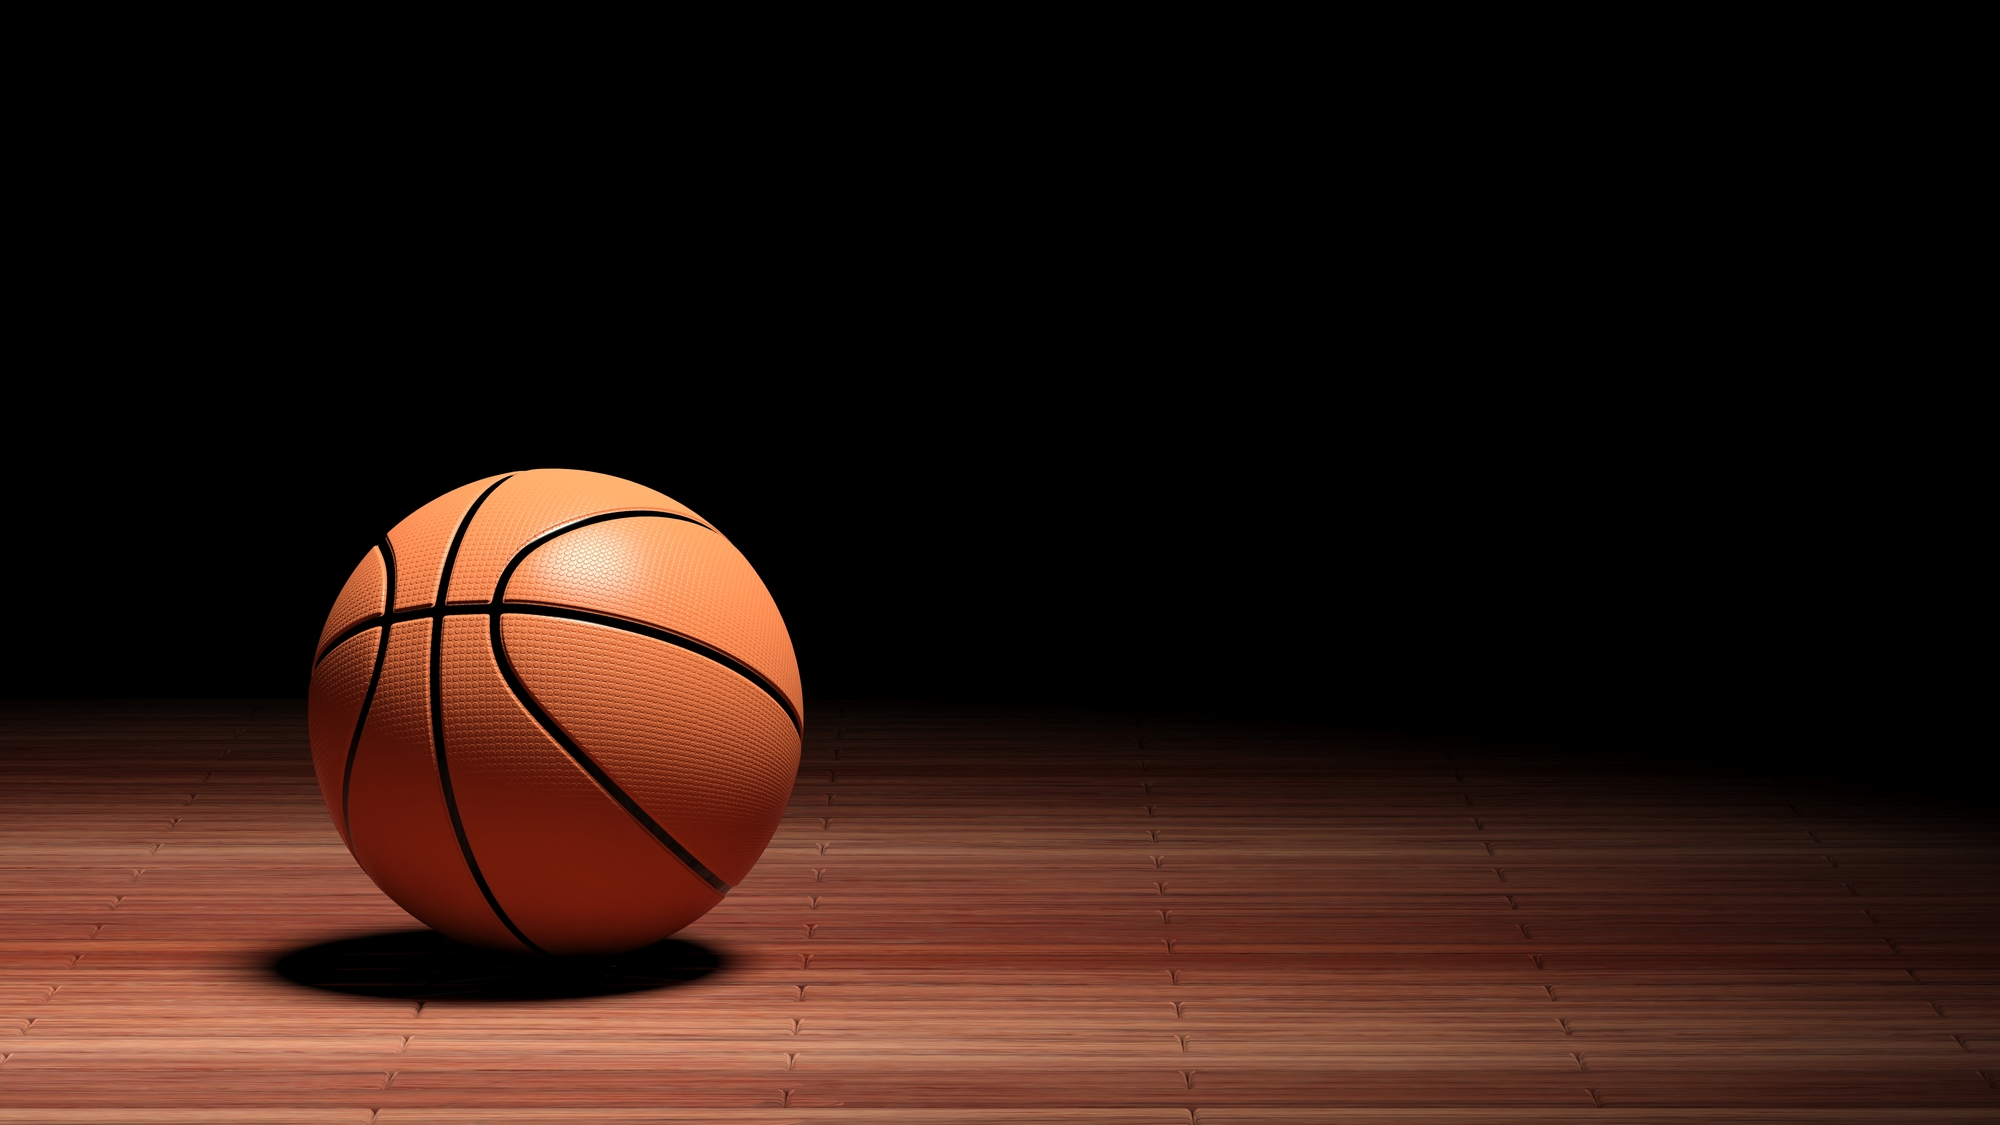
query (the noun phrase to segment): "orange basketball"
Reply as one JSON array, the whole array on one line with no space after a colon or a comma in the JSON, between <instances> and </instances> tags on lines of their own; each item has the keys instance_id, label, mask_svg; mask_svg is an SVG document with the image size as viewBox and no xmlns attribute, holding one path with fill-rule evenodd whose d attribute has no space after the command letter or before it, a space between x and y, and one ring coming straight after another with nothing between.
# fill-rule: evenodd
<instances>
[{"instance_id":1,"label":"orange basketball","mask_svg":"<svg viewBox=\"0 0 2000 1125\"><path fill-rule=\"evenodd\" d=\"M620 952L664 939L707 912L750 870L775 831L793 783L801 747L802 690L789 635L774 601L744 555L700 516L667 496L619 478L573 470L535 470L484 479L447 493L405 518L362 560L339 594L319 641L309 693L309 729L318 780L335 824L362 869L402 908L445 935L480 945L553 954Z\"/></svg>"}]
</instances>

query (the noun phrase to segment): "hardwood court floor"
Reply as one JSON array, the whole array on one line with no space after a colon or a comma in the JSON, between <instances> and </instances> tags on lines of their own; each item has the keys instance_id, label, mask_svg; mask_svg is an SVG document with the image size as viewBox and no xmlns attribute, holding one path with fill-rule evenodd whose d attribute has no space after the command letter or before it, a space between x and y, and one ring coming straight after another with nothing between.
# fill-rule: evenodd
<instances>
[{"instance_id":1,"label":"hardwood court floor","mask_svg":"<svg viewBox=\"0 0 2000 1125\"><path fill-rule=\"evenodd\" d=\"M1130 717L817 708L790 812L760 866L722 906L682 935L720 967L667 988L570 999L402 999L309 988L273 970L282 957L334 957L325 943L413 929L349 859L321 806L294 703L0 705L0 1121L515 1122L1087 1122L2000 1121L2000 845L1991 824L1802 784L1583 770L1514 750L1136 722Z\"/></svg>"}]
</instances>

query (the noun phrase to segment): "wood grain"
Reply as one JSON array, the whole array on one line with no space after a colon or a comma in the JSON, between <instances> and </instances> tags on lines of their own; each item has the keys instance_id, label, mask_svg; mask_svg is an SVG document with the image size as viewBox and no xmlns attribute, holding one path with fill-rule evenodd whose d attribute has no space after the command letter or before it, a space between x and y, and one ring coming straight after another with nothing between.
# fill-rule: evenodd
<instances>
[{"instance_id":1,"label":"wood grain","mask_svg":"<svg viewBox=\"0 0 2000 1125\"><path fill-rule=\"evenodd\" d=\"M805 763L784 823L759 866L722 906L680 936L714 964L653 989L547 999L371 996L304 986L273 969L280 960L415 928L354 866L327 819L312 776L298 704L4 704L0 727L0 1121L859 1122L1992 1121L2000 1118L2000 847L1992 822L1781 778L1717 778L1575 764L1516 750L1104 716L845 705L811 712Z\"/></svg>"}]
</instances>

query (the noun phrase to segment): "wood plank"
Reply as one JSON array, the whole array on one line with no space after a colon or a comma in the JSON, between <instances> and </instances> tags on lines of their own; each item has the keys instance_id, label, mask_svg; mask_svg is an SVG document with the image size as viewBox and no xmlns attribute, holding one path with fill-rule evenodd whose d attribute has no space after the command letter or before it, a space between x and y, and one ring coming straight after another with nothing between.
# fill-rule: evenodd
<instances>
[{"instance_id":1,"label":"wood plank","mask_svg":"<svg viewBox=\"0 0 2000 1125\"><path fill-rule=\"evenodd\" d=\"M369 938L429 974L459 966L409 935L416 928L352 863L321 807L294 702L6 703L0 722L0 1121L1316 1122L1321 1121L1972 1121L2000 1111L2000 840L1991 821L1797 780L1699 776L1494 747L1095 715L846 704L813 709L800 782L772 848L726 903L680 936L694 947L620 969L686 979L641 991L524 999L518 973L484 999L448 996L361 995L298 984L273 966L392 977L333 942Z\"/></svg>"}]
</instances>

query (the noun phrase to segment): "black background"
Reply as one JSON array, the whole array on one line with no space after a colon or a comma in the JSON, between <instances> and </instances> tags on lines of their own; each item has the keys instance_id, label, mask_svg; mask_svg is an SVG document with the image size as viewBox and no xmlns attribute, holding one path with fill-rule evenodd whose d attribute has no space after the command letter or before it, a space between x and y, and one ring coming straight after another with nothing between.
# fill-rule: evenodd
<instances>
[{"instance_id":1,"label":"black background","mask_svg":"<svg viewBox=\"0 0 2000 1125\"><path fill-rule=\"evenodd\" d=\"M385 106L307 99L275 109L222 85L100 109L87 129L49 129L19 302L5 456L9 614L0 685L6 696L301 696L322 617L352 566L389 526L440 492L491 473L556 465L617 474L665 491L714 521L760 570L792 628L810 701L858 697L1141 708L1362 729L1451 733L1948 785L1991 770L1979 432L1951 336L1971 306L1925 254L1950 242L1954 148L1928 145L1854 89L1818 107L1742 85L1743 97L1603 96L1552 78L1495 74L1488 88L1340 79L1300 64L1136 89L933 102L863 81L843 104L684 106L655 91L629 105L404 121Z\"/></svg>"},{"instance_id":2,"label":"black background","mask_svg":"<svg viewBox=\"0 0 2000 1125\"><path fill-rule=\"evenodd\" d=\"M1915 452L1909 443L1866 447L1883 426L1822 402L1822 413L1782 400L1406 385L1402 394L1355 393L1367 380L1210 374L1184 363L1115 379L959 378L907 370L873 387L771 379L766 386L689 390L675 378L604 380L585 372L503 381L483 393L512 400L503 410L455 406L450 388L410 386L405 411L370 426L339 425L337 396L311 379L130 396L103 410L74 398L10 453L8 588L16 593L5 674L10 696L302 696L319 624L350 569L387 528L431 496L490 473L549 465L594 469L657 486L714 520L760 569L793 630L809 699L889 698L1147 709L1358 729L1470 734L1564 746L1943 780L1974 738L1966 698L1976 689L1949 638L1974 538L1949 483L1964 469L1950 446ZM251 385L288 404L257 408Z\"/></svg>"}]
</instances>

